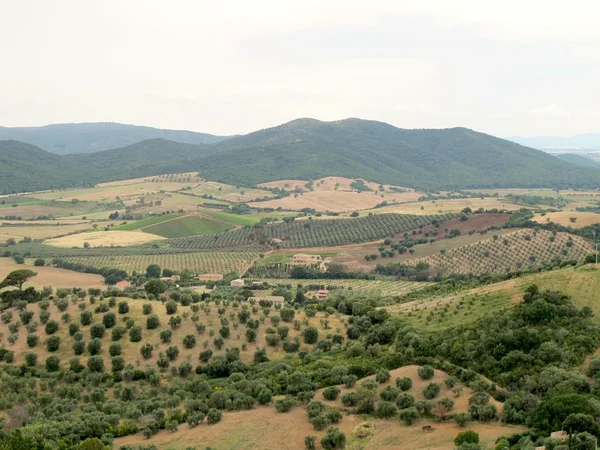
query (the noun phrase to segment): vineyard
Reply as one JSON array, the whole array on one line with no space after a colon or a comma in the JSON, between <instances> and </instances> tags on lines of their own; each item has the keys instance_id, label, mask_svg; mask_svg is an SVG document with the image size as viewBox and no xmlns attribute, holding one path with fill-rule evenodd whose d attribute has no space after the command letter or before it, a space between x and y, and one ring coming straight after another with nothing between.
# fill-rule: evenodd
<instances>
[{"instance_id":1,"label":"vineyard","mask_svg":"<svg viewBox=\"0 0 600 450\"><path fill-rule=\"evenodd\" d=\"M536 230L524 229L518 231L489 239L473 244L453 249L423 258L411 260L406 264L414 265L421 263L428 263L432 269L445 274L478 274L507 272L570 260L580 260L594 251L593 246L581 237L563 233L555 233L544 230Z\"/></svg>"},{"instance_id":2,"label":"vineyard","mask_svg":"<svg viewBox=\"0 0 600 450\"><path fill-rule=\"evenodd\" d=\"M151 216L141 220L127 223L116 226L111 229L115 230L130 231L137 230L154 225L167 221L180 217L180 214L165 214L158 216Z\"/></svg>"},{"instance_id":3,"label":"vineyard","mask_svg":"<svg viewBox=\"0 0 600 450\"><path fill-rule=\"evenodd\" d=\"M425 216L390 214L378 214L359 218L305 221L294 221L287 223L270 225L265 230L267 237L282 239L282 247L291 248L330 246L367 242L391 236L419 228L432 223L435 220L442 222L453 218L454 214L445 214L433 216Z\"/></svg>"},{"instance_id":4,"label":"vineyard","mask_svg":"<svg viewBox=\"0 0 600 450\"><path fill-rule=\"evenodd\" d=\"M198 274L207 273L214 273L227 274L232 272L243 273L258 256L257 252L247 251L230 251L204 252L169 254L156 254L112 256L89 256L69 257L61 258L67 261L97 268L103 268L107 267L121 269L130 273L134 271L142 272L151 264L157 264L162 267L178 271L188 270ZM32 259L27 263L33 263Z\"/></svg>"},{"instance_id":5,"label":"vineyard","mask_svg":"<svg viewBox=\"0 0 600 450\"><path fill-rule=\"evenodd\" d=\"M267 279L262 281L266 281L272 286L276 286L282 284L295 286L299 284L310 287L311 286L332 290L341 289L349 290L355 293L363 293L369 295L392 296L401 296L424 288L434 283L402 281L392 280L373 280L351 279Z\"/></svg>"}]
</instances>

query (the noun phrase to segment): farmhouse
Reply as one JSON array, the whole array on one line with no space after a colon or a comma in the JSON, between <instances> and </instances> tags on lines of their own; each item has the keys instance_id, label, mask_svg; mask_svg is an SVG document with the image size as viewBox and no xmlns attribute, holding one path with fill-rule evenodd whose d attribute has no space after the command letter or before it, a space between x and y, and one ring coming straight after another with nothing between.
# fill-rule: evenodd
<instances>
[{"instance_id":1,"label":"farmhouse","mask_svg":"<svg viewBox=\"0 0 600 450\"><path fill-rule=\"evenodd\" d=\"M294 254L291 263L290 261L290 266L294 267L295 266L310 266L317 265L321 272L326 272L326 264L327 260L323 260L322 255Z\"/></svg>"},{"instance_id":2,"label":"farmhouse","mask_svg":"<svg viewBox=\"0 0 600 450\"><path fill-rule=\"evenodd\" d=\"M317 293L317 299L320 300L325 300L328 298L329 294L329 290L323 289L324 290L319 290Z\"/></svg>"},{"instance_id":3,"label":"farmhouse","mask_svg":"<svg viewBox=\"0 0 600 450\"><path fill-rule=\"evenodd\" d=\"M197 277L196 278L201 281L220 281L224 278L222 274L202 274Z\"/></svg>"},{"instance_id":4,"label":"farmhouse","mask_svg":"<svg viewBox=\"0 0 600 450\"><path fill-rule=\"evenodd\" d=\"M243 279L235 279L230 282L230 286L233 287L244 287L245 283Z\"/></svg>"}]
</instances>

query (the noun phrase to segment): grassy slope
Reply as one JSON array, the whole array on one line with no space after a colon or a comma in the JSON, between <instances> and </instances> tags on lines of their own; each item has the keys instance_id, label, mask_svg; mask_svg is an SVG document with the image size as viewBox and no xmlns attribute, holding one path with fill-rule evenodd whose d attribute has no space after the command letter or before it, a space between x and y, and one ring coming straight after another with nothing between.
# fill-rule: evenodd
<instances>
[{"instance_id":1,"label":"grassy slope","mask_svg":"<svg viewBox=\"0 0 600 450\"><path fill-rule=\"evenodd\" d=\"M167 214L165 215L148 217L144 219L138 221L130 222L126 224L116 226L112 228L114 230L131 231L140 229L161 223L170 220L174 219L181 216L178 214Z\"/></svg>"}]
</instances>

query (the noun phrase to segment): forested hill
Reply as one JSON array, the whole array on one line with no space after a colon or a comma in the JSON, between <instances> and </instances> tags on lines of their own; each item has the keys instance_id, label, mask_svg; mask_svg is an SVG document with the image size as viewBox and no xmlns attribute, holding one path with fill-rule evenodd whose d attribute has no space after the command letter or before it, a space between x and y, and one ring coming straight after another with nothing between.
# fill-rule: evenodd
<instances>
[{"instance_id":1,"label":"forested hill","mask_svg":"<svg viewBox=\"0 0 600 450\"><path fill-rule=\"evenodd\" d=\"M209 134L180 130L170 130L116 123L77 123L75 124L56 124L38 127L18 127L12 128L0 127L0 140L18 140L58 154L70 154L89 153L118 148L126 146L150 139L160 138L183 143L194 144L211 144L227 138Z\"/></svg>"},{"instance_id":2,"label":"forested hill","mask_svg":"<svg viewBox=\"0 0 600 450\"><path fill-rule=\"evenodd\" d=\"M556 155L556 157L562 160L579 166L600 168L600 163L597 162L591 159L581 155L572 153L565 153Z\"/></svg>"},{"instance_id":3,"label":"forested hill","mask_svg":"<svg viewBox=\"0 0 600 450\"><path fill-rule=\"evenodd\" d=\"M462 188L594 185L600 184L600 171L574 166L545 153L505 140L464 128L406 130L379 122L351 119L334 122L322 122L311 119L299 119L286 124L228 140L211 146L220 150L202 158L197 167L205 177L244 184L252 184L279 179L314 179L329 175L349 177L362 177L374 181L425 189Z\"/></svg>"},{"instance_id":4,"label":"forested hill","mask_svg":"<svg viewBox=\"0 0 600 450\"><path fill-rule=\"evenodd\" d=\"M199 171L203 177L239 185L249 185L281 179L315 179L326 176L360 177L377 182L427 189L460 189L467 188L600 186L600 169L576 166L543 152L465 128L430 130L413 130L401 129L379 122L351 119L334 122L322 122L312 119L299 119L289 123L208 145L188 145L161 139L150 140L122 148L83 155L58 156L19 142L5 141L0 144L0 193L5 193L79 185L165 173Z\"/></svg>"}]
</instances>

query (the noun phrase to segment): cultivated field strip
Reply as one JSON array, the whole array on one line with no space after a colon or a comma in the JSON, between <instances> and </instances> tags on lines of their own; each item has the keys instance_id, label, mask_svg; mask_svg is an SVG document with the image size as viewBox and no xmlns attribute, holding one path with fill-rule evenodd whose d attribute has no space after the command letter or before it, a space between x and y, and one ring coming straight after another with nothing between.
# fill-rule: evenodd
<instances>
[{"instance_id":1,"label":"cultivated field strip","mask_svg":"<svg viewBox=\"0 0 600 450\"><path fill-rule=\"evenodd\" d=\"M425 288L433 283L390 280L370 280L348 279L265 279L270 285L275 286L282 284L290 284L294 286L301 284L304 286L321 286L326 289L337 289L341 288L351 290L356 293L377 294L384 296L400 296L405 295L411 292Z\"/></svg>"},{"instance_id":2,"label":"cultivated field strip","mask_svg":"<svg viewBox=\"0 0 600 450\"><path fill-rule=\"evenodd\" d=\"M225 252L205 252L170 254L107 256L67 257L62 259L71 262L98 268L110 267L124 270L130 273L134 271L143 272L149 264L157 264L161 267L179 271L188 270L198 274L207 273L214 273L227 274L232 272L243 273L254 260L258 257L257 253L245 251L241 252L227 251Z\"/></svg>"},{"instance_id":3,"label":"cultivated field strip","mask_svg":"<svg viewBox=\"0 0 600 450\"><path fill-rule=\"evenodd\" d=\"M518 231L450 250L423 258L407 261L406 264L415 265L421 262L429 264L431 268L446 274L469 274L500 273L537 266L574 260L579 261L594 251L593 246L583 238L566 233L558 233L554 235L551 231L523 229Z\"/></svg>"}]
</instances>

